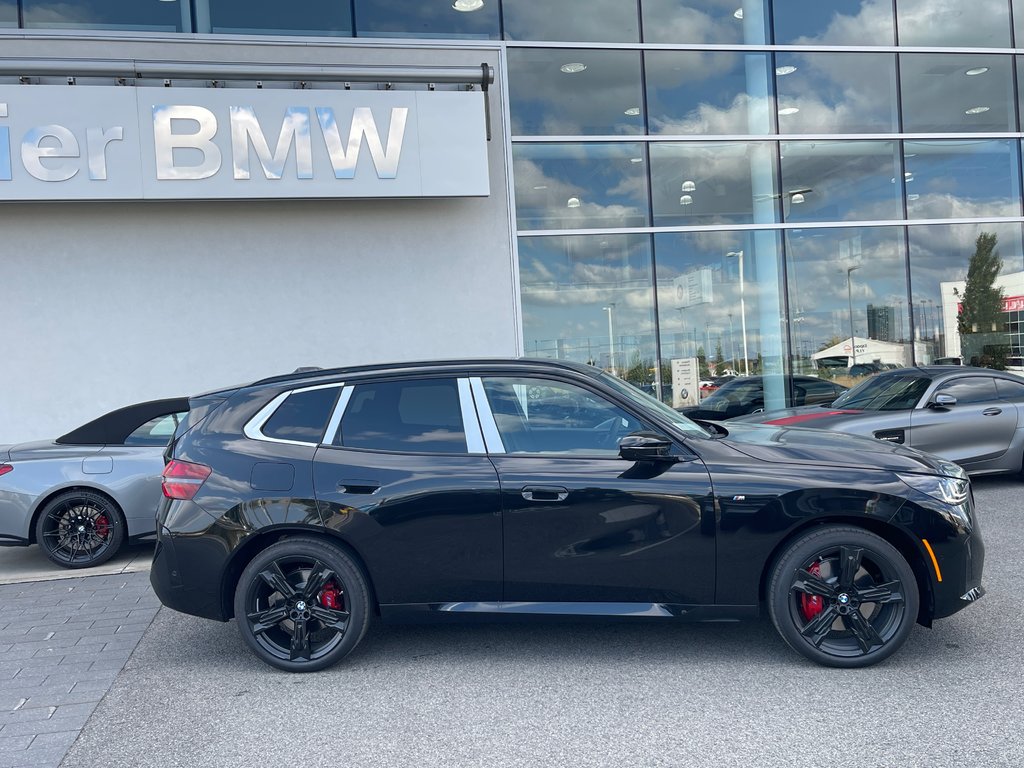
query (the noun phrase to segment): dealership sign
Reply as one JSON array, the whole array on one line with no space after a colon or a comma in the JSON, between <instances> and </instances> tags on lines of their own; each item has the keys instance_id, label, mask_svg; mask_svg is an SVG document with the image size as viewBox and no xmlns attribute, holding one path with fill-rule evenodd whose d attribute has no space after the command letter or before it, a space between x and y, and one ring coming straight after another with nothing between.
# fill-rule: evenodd
<instances>
[{"instance_id":1,"label":"dealership sign","mask_svg":"<svg viewBox=\"0 0 1024 768\"><path fill-rule=\"evenodd\" d=\"M90 200L488 196L489 192L483 94L478 91L374 91L100 87L86 86L0 85L0 200Z\"/></svg>"}]
</instances>

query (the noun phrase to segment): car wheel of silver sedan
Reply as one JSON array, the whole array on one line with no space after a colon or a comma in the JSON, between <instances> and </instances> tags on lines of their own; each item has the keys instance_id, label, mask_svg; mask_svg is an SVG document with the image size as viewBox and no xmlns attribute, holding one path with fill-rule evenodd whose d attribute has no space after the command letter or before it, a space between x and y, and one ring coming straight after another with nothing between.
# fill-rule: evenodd
<instances>
[{"instance_id":1,"label":"car wheel of silver sedan","mask_svg":"<svg viewBox=\"0 0 1024 768\"><path fill-rule=\"evenodd\" d=\"M125 536L125 525L122 515L113 502L101 494L92 491L76 490L59 495L48 503L41 512L36 523L36 540L49 559L58 565L68 568L84 568L98 565L108 560L118 551Z\"/></svg>"}]
</instances>

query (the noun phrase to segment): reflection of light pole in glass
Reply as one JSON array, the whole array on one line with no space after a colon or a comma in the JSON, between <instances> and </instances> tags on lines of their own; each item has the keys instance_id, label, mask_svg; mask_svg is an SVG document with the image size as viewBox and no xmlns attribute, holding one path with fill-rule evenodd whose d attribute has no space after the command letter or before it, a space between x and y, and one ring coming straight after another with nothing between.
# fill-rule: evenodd
<instances>
[{"instance_id":1,"label":"reflection of light pole in glass","mask_svg":"<svg viewBox=\"0 0 1024 768\"><path fill-rule=\"evenodd\" d=\"M616 368L616 362L614 340L613 314L616 304L615 302L611 302L602 309L608 313L608 328L609 336L610 358L611 375L617 375Z\"/></svg>"},{"instance_id":2,"label":"reflection of light pole in glass","mask_svg":"<svg viewBox=\"0 0 1024 768\"><path fill-rule=\"evenodd\" d=\"M741 249L740 251L727 252L726 257L737 257L739 277L740 295L741 323L742 345L744 358L743 362L744 366L744 375L749 375L749 358L747 344L747 335L745 313L744 268L743 264L744 260L744 253Z\"/></svg>"},{"instance_id":3,"label":"reflection of light pole in glass","mask_svg":"<svg viewBox=\"0 0 1024 768\"><path fill-rule=\"evenodd\" d=\"M733 314L728 312L730 337L730 353L732 365L735 366L736 362L735 358L736 354L734 339L733 322Z\"/></svg>"},{"instance_id":4,"label":"reflection of light pole in glass","mask_svg":"<svg viewBox=\"0 0 1024 768\"><path fill-rule=\"evenodd\" d=\"M849 320L851 339L851 353L852 365L856 365L856 352L854 328L852 302L851 273L860 268L860 265L847 267L846 272L848 293Z\"/></svg>"}]
</instances>

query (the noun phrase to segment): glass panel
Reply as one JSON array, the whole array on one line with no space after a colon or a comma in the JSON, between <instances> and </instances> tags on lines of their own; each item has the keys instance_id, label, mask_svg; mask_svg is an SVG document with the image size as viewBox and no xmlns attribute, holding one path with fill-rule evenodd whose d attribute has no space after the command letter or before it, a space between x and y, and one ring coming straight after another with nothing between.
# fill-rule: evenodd
<instances>
[{"instance_id":1,"label":"glass panel","mask_svg":"<svg viewBox=\"0 0 1024 768\"><path fill-rule=\"evenodd\" d=\"M301 3L253 3L248 0L208 0L211 26L213 33L279 34L291 34L352 36L352 24L350 4L341 0L307 0Z\"/></svg>"},{"instance_id":2,"label":"glass panel","mask_svg":"<svg viewBox=\"0 0 1024 768\"><path fill-rule=\"evenodd\" d=\"M179 0L140 3L136 0L79 0L73 3L56 0L23 0L24 27L29 28L81 28L181 32L183 11Z\"/></svg>"},{"instance_id":3,"label":"glass panel","mask_svg":"<svg viewBox=\"0 0 1024 768\"><path fill-rule=\"evenodd\" d=\"M1010 42L1009 0L972 0L968 3L962 2L937 2L933 0L896 0L899 46L951 47L1008 47Z\"/></svg>"},{"instance_id":4,"label":"glass panel","mask_svg":"<svg viewBox=\"0 0 1024 768\"><path fill-rule=\"evenodd\" d=\"M650 392L655 384L655 359L652 261L649 236L645 235L587 235L582 236L520 237L519 242L519 268L523 317L524 348L527 355L590 363L609 371Z\"/></svg>"},{"instance_id":5,"label":"glass panel","mask_svg":"<svg viewBox=\"0 0 1024 768\"><path fill-rule=\"evenodd\" d=\"M156 417L146 422L134 430L124 441L125 446L165 446L170 440L185 415L185 411Z\"/></svg>"},{"instance_id":6,"label":"glass panel","mask_svg":"<svg viewBox=\"0 0 1024 768\"><path fill-rule=\"evenodd\" d=\"M1012 60L1010 56L971 54L900 54L904 130L908 132L986 132L1015 130L1015 115L1011 71Z\"/></svg>"},{"instance_id":7,"label":"glass panel","mask_svg":"<svg viewBox=\"0 0 1024 768\"><path fill-rule=\"evenodd\" d=\"M675 358L696 360L703 378L725 369L732 369L743 375L783 372L785 351L779 235L770 231L661 233L655 235L655 246L662 363L667 368ZM769 377L765 384L766 408L785 407L783 377ZM692 393L671 393L673 405L697 404Z\"/></svg>"},{"instance_id":8,"label":"glass panel","mask_svg":"<svg viewBox=\"0 0 1024 768\"><path fill-rule=\"evenodd\" d=\"M775 61L778 98L779 133L895 133L897 128L895 55L891 54L855 53L800 53L778 52Z\"/></svg>"},{"instance_id":9,"label":"glass panel","mask_svg":"<svg viewBox=\"0 0 1024 768\"><path fill-rule=\"evenodd\" d=\"M908 219L1020 216L1020 191L1016 140L967 140L904 141L904 175L906 184Z\"/></svg>"},{"instance_id":10,"label":"glass panel","mask_svg":"<svg viewBox=\"0 0 1024 768\"><path fill-rule=\"evenodd\" d=\"M14 0L0 0L0 28L18 27L18 19L17 2Z\"/></svg>"},{"instance_id":11,"label":"glass panel","mask_svg":"<svg viewBox=\"0 0 1024 768\"><path fill-rule=\"evenodd\" d=\"M957 403L964 405L974 403L989 402L997 399L994 379L990 376L967 376L960 378L954 379L937 387L936 394L946 394L957 398Z\"/></svg>"},{"instance_id":12,"label":"glass panel","mask_svg":"<svg viewBox=\"0 0 1024 768\"><path fill-rule=\"evenodd\" d=\"M1012 0L1012 9L1015 47L1019 47L1024 46L1024 0Z\"/></svg>"},{"instance_id":13,"label":"glass panel","mask_svg":"<svg viewBox=\"0 0 1024 768\"><path fill-rule=\"evenodd\" d=\"M505 2L503 6L505 36L507 40L623 42L639 42L639 34L636 3L619 0L560 0L556 3L546 0L515 0L515 2Z\"/></svg>"},{"instance_id":14,"label":"glass panel","mask_svg":"<svg viewBox=\"0 0 1024 768\"><path fill-rule=\"evenodd\" d=\"M439 3L427 3L422 0L355 0L356 35L360 37L416 37L483 38L500 39L499 0L445 0Z\"/></svg>"},{"instance_id":15,"label":"glass panel","mask_svg":"<svg viewBox=\"0 0 1024 768\"><path fill-rule=\"evenodd\" d=\"M356 385L342 420L336 443L348 448L426 453L466 453L467 447L457 385L451 378L437 380L384 382Z\"/></svg>"},{"instance_id":16,"label":"glass panel","mask_svg":"<svg viewBox=\"0 0 1024 768\"><path fill-rule=\"evenodd\" d=\"M508 55L511 123L513 135L587 135L642 134L644 130L640 54L632 51L606 51L571 49L510 49Z\"/></svg>"},{"instance_id":17,"label":"glass panel","mask_svg":"<svg viewBox=\"0 0 1024 768\"><path fill-rule=\"evenodd\" d=\"M652 177L652 195L655 226L665 226L775 222L777 208L776 167L774 146L768 143L696 143L654 143L650 144Z\"/></svg>"},{"instance_id":18,"label":"glass panel","mask_svg":"<svg viewBox=\"0 0 1024 768\"><path fill-rule=\"evenodd\" d=\"M786 235L786 251L792 342L794 349L794 370L812 373L850 387L882 367L910 365L912 361L909 341L905 250L902 228L898 227L790 230Z\"/></svg>"},{"instance_id":19,"label":"glass panel","mask_svg":"<svg viewBox=\"0 0 1024 768\"><path fill-rule=\"evenodd\" d=\"M791 45L894 45L894 28L891 2L875 0L832 0L826 4L819 0L786 0L773 3L773 19L775 43Z\"/></svg>"},{"instance_id":20,"label":"glass panel","mask_svg":"<svg viewBox=\"0 0 1024 768\"><path fill-rule=\"evenodd\" d=\"M909 228L910 259L915 333L920 351L917 363L928 363L940 358L954 358L950 361L991 365L1008 354L1020 355L1024 349L1024 251L1020 223L978 223L970 224L914 226Z\"/></svg>"},{"instance_id":21,"label":"glass panel","mask_svg":"<svg viewBox=\"0 0 1024 768\"><path fill-rule=\"evenodd\" d=\"M767 74L770 60L766 54L744 54L715 51L664 52L647 52L645 59L649 129L652 134L766 134L772 132L770 80Z\"/></svg>"},{"instance_id":22,"label":"glass panel","mask_svg":"<svg viewBox=\"0 0 1024 768\"><path fill-rule=\"evenodd\" d=\"M517 222L519 230L648 226L647 178L642 145L633 143L596 143L592 144L522 144L513 146L513 163L515 180Z\"/></svg>"},{"instance_id":23,"label":"glass panel","mask_svg":"<svg viewBox=\"0 0 1024 768\"><path fill-rule=\"evenodd\" d=\"M280 405L261 430L266 437L277 439L316 443L321 441L338 393L337 386L292 394Z\"/></svg>"},{"instance_id":24,"label":"glass panel","mask_svg":"<svg viewBox=\"0 0 1024 768\"><path fill-rule=\"evenodd\" d=\"M786 221L818 221L899 219L903 217L902 185L896 183L901 175L896 141L802 141L781 143L783 190L782 194L783 214Z\"/></svg>"},{"instance_id":25,"label":"glass panel","mask_svg":"<svg viewBox=\"0 0 1024 768\"><path fill-rule=\"evenodd\" d=\"M650 43L684 44L691 43L718 44L744 44L755 45L767 43L766 22L768 15L765 3L758 0L643 0L642 9L644 41Z\"/></svg>"}]
</instances>

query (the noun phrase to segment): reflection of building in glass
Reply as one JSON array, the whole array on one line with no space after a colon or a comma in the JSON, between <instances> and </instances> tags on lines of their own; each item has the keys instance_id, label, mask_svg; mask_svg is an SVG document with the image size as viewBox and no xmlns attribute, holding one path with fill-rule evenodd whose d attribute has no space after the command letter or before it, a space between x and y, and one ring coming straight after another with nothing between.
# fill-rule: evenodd
<instances>
[{"instance_id":1,"label":"reflection of building in glass","mask_svg":"<svg viewBox=\"0 0 1024 768\"><path fill-rule=\"evenodd\" d=\"M1002 290L1003 294L1001 322L990 328L972 328L967 330L968 335L981 334L986 336L983 346L1004 345L1008 348L1007 354L1017 356L1024 354L1024 271L998 275L994 285ZM945 335L944 356L966 356L968 363L973 355L967 353L974 350L965 350L961 336L957 331L957 319L967 281L961 280L940 283L941 307L944 325L950 331Z\"/></svg>"},{"instance_id":2,"label":"reflection of building in glass","mask_svg":"<svg viewBox=\"0 0 1024 768\"><path fill-rule=\"evenodd\" d=\"M896 312L894 307L888 306L879 306L867 304L867 317L868 337L880 341L895 341L897 336L895 324Z\"/></svg>"}]
</instances>

